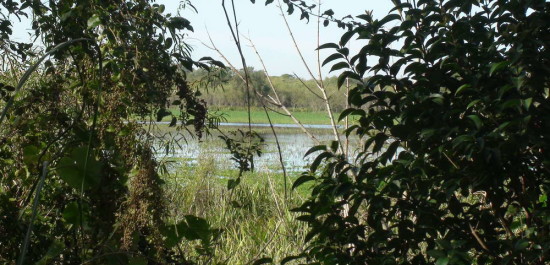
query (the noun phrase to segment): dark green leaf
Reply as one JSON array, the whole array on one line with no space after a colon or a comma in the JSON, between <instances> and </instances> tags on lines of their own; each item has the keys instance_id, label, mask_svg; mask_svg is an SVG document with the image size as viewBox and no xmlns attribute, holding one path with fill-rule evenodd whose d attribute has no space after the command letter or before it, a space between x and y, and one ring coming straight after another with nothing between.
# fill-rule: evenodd
<instances>
[{"instance_id":1,"label":"dark green leaf","mask_svg":"<svg viewBox=\"0 0 550 265\"><path fill-rule=\"evenodd\" d=\"M477 129L480 129L481 128L483 123L479 117L480 116L474 115L470 115L467 117L471 120L472 120L475 125Z\"/></svg>"},{"instance_id":2,"label":"dark green leaf","mask_svg":"<svg viewBox=\"0 0 550 265\"><path fill-rule=\"evenodd\" d=\"M316 158L313 162L310 167L311 172L315 172L320 164L323 160L328 158L332 156L332 154L328 152L324 152L317 156Z\"/></svg>"},{"instance_id":3,"label":"dark green leaf","mask_svg":"<svg viewBox=\"0 0 550 265\"><path fill-rule=\"evenodd\" d=\"M181 30L186 29L192 31L193 31L193 27L191 25L190 21L182 17L174 17L170 19L170 26L175 27L173 28Z\"/></svg>"},{"instance_id":4,"label":"dark green leaf","mask_svg":"<svg viewBox=\"0 0 550 265\"><path fill-rule=\"evenodd\" d=\"M380 25L381 26L382 26L387 23L393 20L400 20L401 18L402 17L398 14L389 14L379 21Z\"/></svg>"},{"instance_id":5,"label":"dark green leaf","mask_svg":"<svg viewBox=\"0 0 550 265\"><path fill-rule=\"evenodd\" d=\"M354 108L348 108L341 112L340 117L339 115L338 121L342 121L344 119L352 113L355 112L356 109Z\"/></svg>"},{"instance_id":6,"label":"dark green leaf","mask_svg":"<svg viewBox=\"0 0 550 265\"><path fill-rule=\"evenodd\" d=\"M394 135L396 137L403 139L404 139L408 136L409 132L409 129L404 125L394 125L390 130L393 136Z\"/></svg>"},{"instance_id":7,"label":"dark green leaf","mask_svg":"<svg viewBox=\"0 0 550 265\"><path fill-rule=\"evenodd\" d=\"M316 178L314 176L308 175L303 175L297 179L296 180L293 184L292 189L295 189L304 183L315 180Z\"/></svg>"},{"instance_id":8,"label":"dark green leaf","mask_svg":"<svg viewBox=\"0 0 550 265\"><path fill-rule=\"evenodd\" d=\"M40 154L40 150L35 146L33 145L28 146L24 147L23 152L23 161L26 162L24 163L29 165L32 163L37 163Z\"/></svg>"},{"instance_id":9,"label":"dark green leaf","mask_svg":"<svg viewBox=\"0 0 550 265\"><path fill-rule=\"evenodd\" d=\"M317 151L322 151L320 150L326 151L326 145L317 145L319 146L315 146L311 148L305 153L304 158L311 154L312 153L316 152Z\"/></svg>"},{"instance_id":10,"label":"dark green leaf","mask_svg":"<svg viewBox=\"0 0 550 265\"><path fill-rule=\"evenodd\" d=\"M472 90L472 88L470 84L465 84L461 86L456 90L455 95L456 96L463 93L464 92L470 90Z\"/></svg>"},{"instance_id":11,"label":"dark green leaf","mask_svg":"<svg viewBox=\"0 0 550 265\"><path fill-rule=\"evenodd\" d=\"M281 261L281 265L283 265L287 264L287 263L297 259L302 258L299 256L290 256L283 258Z\"/></svg>"},{"instance_id":12,"label":"dark green leaf","mask_svg":"<svg viewBox=\"0 0 550 265\"><path fill-rule=\"evenodd\" d=\"M337 63L331 67L330 72L336 71L341 69L348 68L349 68L349 64L346 62L341 62Z\"/></svg>"},{"instance_id":13,"label":"dark green leaf","mask_svg":"<svg viewBox=\"0 0 550 265\"><path fill-rule=\"evenodd\" d=\"M334 15L334 11L331 9L327 9L329 10L324 11L323 15L329 16L333 16Z\"/></svg>"},{"instance_id":14,"label":"dark green leaf","mask_svg":"<svg viewBox=\"0 0 550 265\"><path fill-rule=\"evenodd\" d=\"M272 258L269 258L265 257L260 259L259 259L254 262L253 265L268 264L274 263L273 262Z\"/></svg>"},{"instance_id":15,"label":"dark green leaf","mask_svg":"<svg viewBox=\"0 0 550 265\"><path fill-rule=\"evenodd\" d=\"M165 41L165 48L168 49L172 47L173 43L173 39L171 38L167 38Z\"/></svg>"},{"instance_id":16,"label":"dark green leaf","mask_svg":"<svg viewBox=\"0 0 550 265\"><path fill-rule=\"evenodd\" d=\"M517 241L516 242L514 246L514 249L518 251L521 251L527 248L530 244L529 240L525 239L520 239Z\"/></svg>"},{"instance_id":17,"label":"dark green leaf","mask_svg":"<svg viewBox=\"0 0 550 265\"><path fill-rule=\"evenodd\" d=\"M335 53L329 56L323 61L322 66L326 65L326 64L331 62L337 59L343 58L345 57L341 54L339 53Z\"/></svg>"},{"instance_id":18,"label":"dark green leaf","mask_svg":"<svg viewBox=\"0 0 550 265\"><path fill-rule=\"evenodd\" d=\"M360 81L361 79L362 78L355 73L351 71L343 71L338 78L338 88L341 88L342 86L348 79Z\"/></svg>"},{"instance_id":19,"label":"dark green leaf","mask_svg":"<svg viewBox=\"0 0 550 265\"><path fill-rule=\"evenodd\" d=\"M87 147L81 147L73 150L69 156L61 158L57 165L56 170L57 174L70 186L78 190L82 187L86 190L97 187L100 181L100 173L102 166L92 155L88 158L87 165L86 162Z\"/></svg>"},{"instance_id":20,"label":"dark green leaf","mask_svg":"<svg viewBox=\"0 0 550 265\"><path fill-rule=\"evenodd\" d=\"M307 19L308 23L309 21L309 14L305 11L304 11L301 13L300 20L305 19Z\"/></svg>"},{"instance_id":21,"label":"dark green leaf","mask_svg":"<svg viewBox=\"0 0 550 265\"><path fill-rule=\"evenodd\" d=\"M440 257L442 258L438 258L435 264L438 265L445 265L449 264L449 258L447 257Z\"/></svg>"},{"instance_id":22,"label":"dark green leaf","mask_svg":"<svg viewBox=\"0 0 550 265\"><path fill-rule=\"evenodd\" d=\"M88 19L87 23L88 29L92 29L100 25L101 23L100 18L96 15L95 15Z\"/></svg>"},{"instance_id":23,"label":"dark green leaf","mask_svg":"<svg viewBox=\"0 0 550 265\"><path fill-rule=\"evenodd\" d=\"M509 62L505 61L497 63L495 63L491 64L491 67L489 72L489 76L491 76L496 72L502 71L504 69L509 65Z\"/></svg>"},{"instance_id":24,"label":"dark green leaf","mask_svg":"<svg viewBox=\"0 0 550 265\"><path fill-rule=\"evenodd\" d=\"M234 180L232 179L228 180L228 182L227 189L230 190L234 189L236 187L240 184L240 178L238 178Z\"/></svg>"},{"instance_id":25,"label":"dark green leaf","mask_svg":"<svg viewBox=\"0 0 550 265\"><path fill-rule=\"evenodd\" d=\"M316 50L319 50L329 48L337 49L339 48L338 44L334 43L326 43L322 45L317 48Z\"/></svg>"},{"instance_id":26,"label":"dark green leaf","mask_svg":"<svg viewBox=\"0 0 550 265\"><path fill-rule=\"evenodd\" d=\"M177 122L177 118L176 117L172 117L171 121L169 125L169 127L173 127L176 126Z\"/></svg>"},{"instance_id":27,"label":"dark green leaf","mask_svg":"<svg viewBox=\"0 0 550 265\"><path fill-rule=\"evenodd\" d=\"M343 47L346 46L346 45L353 35L355 35L356 32L354 31L348 31L342 35L339 45Z\"/></svg>"},{"instance_id":28,"label":"dark green leaf","mask_svg":"<svg viewBox=\"0 0 550 265\"><path fill-rule=\"evenodd\" d=\"M294 6L291 4L288 5L287 13L290 15L294 12Z\"/></svg>"},{"instance_id":29,"label":"dark green leaf","mask_svg":"<svg viewBox=\"0 0 550 265\"><path fill-rule=\"evenodd\" d=\"M86 225L88 221L89 213L88 215L89 207L85 204L81 205L82 209L79 208L79 203L77 202L71 202L66 205L64 210L63 211L62 216L65 222L65 223L73 225L78 226L82 223L82 224Z\"/></svg>"}]
</instances>

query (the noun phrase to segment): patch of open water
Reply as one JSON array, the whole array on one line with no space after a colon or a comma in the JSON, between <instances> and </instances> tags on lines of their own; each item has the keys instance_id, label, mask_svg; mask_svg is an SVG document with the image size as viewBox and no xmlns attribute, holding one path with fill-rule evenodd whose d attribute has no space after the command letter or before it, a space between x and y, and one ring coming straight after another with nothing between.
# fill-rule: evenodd
<instances>
[{"instance_id":1,"label":"patch of open water","mask_svg":"<svg viewBox=\"0 0 550 265\"><path fill-rule=\"evenodd\" d=\"M225 142L219 138L220 133L214 133L201 141L188 139L186 143L181 143L179 147L167 152L161 145L157 146L157 157L170 159L174 158L180 161L184 161L189 165L193 165L198 164L200 157L209 157L214 159L217 167L222 168L235 168L235 163L231 159L231 155L225 147ZM304 158L304 154L315 145L314 141L297 129L295 130L287 130L277 134L285 167L288 172L299 172L307 170L307 167L316 157L315 153ZM254 157L254 162L256 170L263 171L278 172L282 171L279 160L279 156L274 135L270 133L261 133L260 135L264 138L265 143L261 157ZM334 138L331 130L317 130L315 135L323 144L327 144ZM359 145L358 139L351 139L350 144L350 150L356 149ZM247 124L240 124L234 129L241 129L246 130ZM318 125L323 127L311 127L309 128L324 129L324 125ZM275 127L278 128L294 128L292 127L281 127L285 125Z\"/></svg>"}]
</instances>

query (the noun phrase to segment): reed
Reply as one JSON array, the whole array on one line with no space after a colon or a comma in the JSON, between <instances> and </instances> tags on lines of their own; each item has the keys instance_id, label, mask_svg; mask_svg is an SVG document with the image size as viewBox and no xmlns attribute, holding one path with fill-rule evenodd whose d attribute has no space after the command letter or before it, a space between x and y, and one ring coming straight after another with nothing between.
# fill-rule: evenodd
<instances>
[{"instance_id":1,"label":"reed","mask_svg":"<svg viewBox=\"0 0 550 265\"><path fill-rule=\"evenodd\" d=\"M218 166L215 158L204 154L199 159L198 165L192 166L182 166L175 173L165 176L166 183L165 187L169 205L171 221L177 221L189 214L199 216L209 221L211 226L223 229L219 238L215 241L213 254L207 255L199 253L195 248L194 242L184 241L180 244L179 248L187 258L205 263L216 264L247 264L264 257L270 257L277 263L286 256L297 254L301 251L305 236L303 224L295 219L296 215L288 210L303 202L304 193L308 191L304 189L291 194L290 198L285 200L282 174L252 172L244 174L240 185L230 192L227 188L227 179L221 178L220 175L238 175L236 170L228 170Z\"/></svg>"}]
</instances>

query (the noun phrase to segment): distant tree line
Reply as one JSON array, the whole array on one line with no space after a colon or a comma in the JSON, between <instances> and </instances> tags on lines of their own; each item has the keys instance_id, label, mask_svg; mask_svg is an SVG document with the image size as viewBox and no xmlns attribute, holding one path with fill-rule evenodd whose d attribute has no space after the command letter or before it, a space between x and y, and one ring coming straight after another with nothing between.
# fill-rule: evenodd
<instances>
[{"instance_id":1,"label":"distant tree line","mask_svg":"<svg viewBox=\"0 0 550 265\"><path fill-rule=\"evenodd\" d=\"M202 96L211 108L214 107L237 109L247 107L247 95L246 86L242 79L236 74L228 70L213 71L209 72L205 70L199 70L189 73L188 79L194 87L203 91ZM288 108L297 110L318 111L324 110L325 104L322 99L315 96L310 90L316 91L316 84L314 80L306 80L291 74L284 74L280 76L269 76L274 87L279 91L279 95L283 104ZM329 92L331 103L337 112L345 109L346 101L345 88L337 89L337 77L328 77L323 81ZM257 92L266 95L273 93L268 79L263 72L250 68L248 73L250 77L251 84ZM250 102L252 107L262 107L261 103L252 90Z\"/></svg>"}]
</instances>

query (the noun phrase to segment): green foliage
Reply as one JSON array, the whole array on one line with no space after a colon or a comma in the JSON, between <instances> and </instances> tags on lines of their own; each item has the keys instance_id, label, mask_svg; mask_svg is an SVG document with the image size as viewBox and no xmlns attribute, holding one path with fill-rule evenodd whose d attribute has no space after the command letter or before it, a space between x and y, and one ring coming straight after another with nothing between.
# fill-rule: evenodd
<instances>
[{"instance_id":1,"label":"green foliage","mask_svg":"<svg viewBox=\"0 0 550 265\"><path fill-rule=\"evenodd\" d=\"M213 256L213 243L219 236L222 230L211 228L209 223L203 218L192 215L185 215L181 222L171 225L166 225L163 229L162 233L166 238L166 245L171 248L175 247L182 242L183 238L189 241L199 240L201 245L194 249L201 255L208 256Z\"/></svg>"},{"instance_id":2,"label":"green foliage","mask_svg":"<svg viewBox=\"0 0 550 265\"><path fill-rule=\"evenodd\" d=\"M294 219L296 215L285 209L301 204L303 197L307 192L307 188L302 187L289 199L284 199L283 176L279 173L271 173L259 171L243 173L241 184L229 192L226 187L227 177L237 176L239 172L235 169L227 169L227 165L222 165L217 158L217 154L203 153L199 158L197 164L189 165L182 163L176 163L183 166L177 167L171 175L166 175L165 193L169 199L168 207L170 219L177 224L184 222L188 214L208 220L210 230L220 229L218 234L211 241L210 253L203 252L204 246L200 240L189 240L183 237L177 248L181 255L199 264L252 264L257 261L269 261L263 257L271 257L276 265L286 256L297 254L302 245L305 230L304 224Z\"/></svg>"},{"instance_id":3,"label":"green foliage","mask_svg":"<svg viewBox=\"0 0 550 265\"><path fill-rule=\"evenodd\" d=\"M80 191L82 184L85 190L95 188L99 185L101 174L101 164L93 158L91 159L86 157L86 147L75 148L67 157L61 158L57 164L56 171L60 178L70 186Z\"/></svg>"},{"instance_id":4,"label":"green foliage","mask_svg":"<svg viewBox=\"0 0 550 265\"><path fill-rule=\"evenodd\" d=\"M312 263L341 264L545 264L550 257L550 212L546 200L550 187L550 144L549 58L550 4L544 1L393 1L396 7L385 17L376 21L369 12L357 17L364 23L343 34L340 43L324 45L320 48L336 49L336 53L327 59L337 67L346 69L339 79L350 78L355 84L347 99L353 107L343 112L340 119L353 114L359 121L345 133L354 133L364 138L361 152L350 162L343 156L327 151L320 154L316 160L324 161L316 172L301 178L298 184L314 177L316 181L309 200L295 210L308 225L307 248L303 255ZM357 37L364 45L357 54L350 55L344 46Z\"/></svg>"},{"instance_id":5,"label":"green foliage","mask_svg":"<svg viewBox=\"0 0 550 265\"><path fill-rule=\"evenodd\" d=\"M231 160L235 161L240 172L237 180L230 180L228 186L230 190L237 186L243 173L249 171L254 171L254 156L261 156L264 143L264 139L255 131L243 131L239 129L238 130L229 132L230 136L225 135L219 136L225 142L227 149L231 152L232 156Z\"/></svg>"},{"instance_id":6,"label":"green foliage","mask_svg":"<svg viewBox=\"0 0 550 265\"><path fill-rule=\"evenodd\" d=\"M188 46L184 42L184 30L194 30L187 19L164 13L164 6L150 1L10 1L0 1L0 46L3 65L0 74L0 105L2 109L0 136L0 264L21 264L145 264L152 262L162 264L186 259L174 254L161 230L165 225L166 209L156 162L151 151L152 139L147 131L129 118L139 116L143 118L156 114L178 118L182 124L193 125L199 137L206 121L206 106L187 85L186 73L194 68L209 68L220 63L206 57L196 62L190 59ZM39 46L11 41L12 21L18 16L29 16L34 36L43 43ZM177 95L179 116L167 112L170 95ZM203 227L203 223L187 218L188 228ZM52 168L41 169L46 161ZM205 244L207 237L200 235Z\"/></svg>"},{"instance_id":7,"label":"green foliage","mask_svg":"<svg viewBox=\"0 0 550 265\"><path fill-rule=\"evenodd\" d=\"M332 22L336 24L340 28L344 29L349 28L350 30L353 26L359 24L351 19L350 15L340 19L335 19L334 16L335 12L331 9L326 10L321 14L314 11L318 4L309 4L305 1L283 0L283 4L287 6L287 12L289 15L294 14L295 10L299 10L300 20L304 20L304 18L308 23L310 16L318 17L323 20L323 25L326 27ZM266 0L265 3L266 6L270 4L274 3L274 0ZM253 3L257 0L249 0Z\"/></svg>"}]
</instances>

